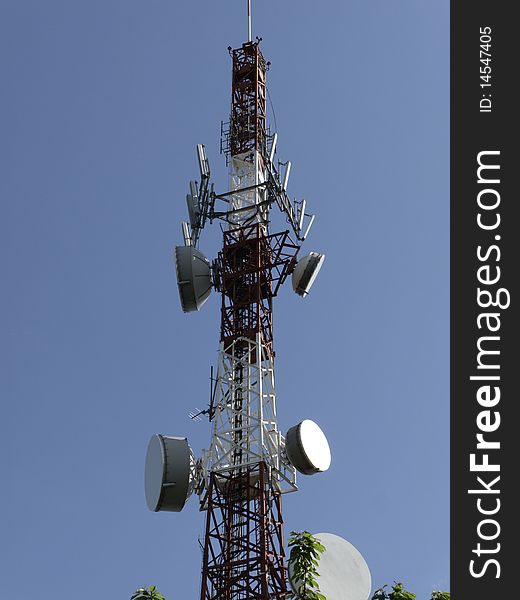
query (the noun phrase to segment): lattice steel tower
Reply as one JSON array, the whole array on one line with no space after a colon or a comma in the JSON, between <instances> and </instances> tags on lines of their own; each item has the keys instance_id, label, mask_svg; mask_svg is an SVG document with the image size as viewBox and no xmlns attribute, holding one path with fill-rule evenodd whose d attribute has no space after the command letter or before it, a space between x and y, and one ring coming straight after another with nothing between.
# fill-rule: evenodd
<instances>
[{"instance_id":1,"label":"lattice steel tower","mask_svg":"<svg viewBox=\"0 0 520 600\"><path fill-rule=\"evenodd\" d=\"M232 62L232 102L229 122L222 125L221 149L229 168L229 187L227 193L215 194L204 145L197 145L201 181L192 181L187 199L189 222L183 223L184 245L176 248L176 267L182 309L186 312L200 309L213 287L221 294L221 314L219 360L208 408L191 416L208 415L212 428L211 445L197 461L185 438L153 435L148 448L145 478L147 503L151 510L180 511L193 490L199 495L201 510L206 512L202 573L201 600L251 600L284 599L288 592L283 537L282 494L296 490L296 470L309 475L328 469L331 454L325 437L317 425L306 419L282 435L278 427L274 376L273 299L290 274L295 292L306 296L325 258L314 251L298 261L298 252L315 218L305 212L306 201L291 201L286 192L291 163L275 163L277 135L270 133L266 120L266 64L258 38L230 51ZM224 223L222 248L211 264L197 247L203 226L216 219ZM277 205L290 228L272 234L269 210ZM283 177L279 173L280 165L285 166Z\"/></svg>"}]
</instances>

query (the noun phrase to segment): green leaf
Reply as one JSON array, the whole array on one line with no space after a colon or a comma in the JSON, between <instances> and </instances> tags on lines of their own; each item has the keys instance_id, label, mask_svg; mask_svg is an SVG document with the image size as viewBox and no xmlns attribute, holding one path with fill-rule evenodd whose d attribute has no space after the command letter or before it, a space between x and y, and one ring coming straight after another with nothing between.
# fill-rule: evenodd
<instances>
[{"instance_id":1,"label":"green leaf","mask_svg":"<svg viewBox=\"0 0 520 600\"><path fill-rule=\"evenodd\" d=\"M291 531L288 544L290 548L289 564L292 570L294 580L301 583L297 594L290 593L288 597L292 600L326 600L325 596L320 593L318 582L319 573L317 568L322 554L326 549L307 529L300 532Z\"/></svg>"}]
</instances>

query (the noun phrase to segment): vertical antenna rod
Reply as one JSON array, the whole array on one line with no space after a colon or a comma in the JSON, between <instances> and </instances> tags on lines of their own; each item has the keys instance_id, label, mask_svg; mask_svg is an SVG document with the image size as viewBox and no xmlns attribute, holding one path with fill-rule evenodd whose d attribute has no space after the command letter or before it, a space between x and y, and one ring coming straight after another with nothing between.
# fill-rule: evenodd
<instances>
[{"instance_id":1,"label":"vertical antenna rod","mask_svg":"<svg viewBox=\"0 0 520 600\"><path fill-rule=\"evenodd\" d=\"M251 0L248 0L248 41L251 42L252 40L252 29L251 10Z\"/></svg>"}]
</instances>

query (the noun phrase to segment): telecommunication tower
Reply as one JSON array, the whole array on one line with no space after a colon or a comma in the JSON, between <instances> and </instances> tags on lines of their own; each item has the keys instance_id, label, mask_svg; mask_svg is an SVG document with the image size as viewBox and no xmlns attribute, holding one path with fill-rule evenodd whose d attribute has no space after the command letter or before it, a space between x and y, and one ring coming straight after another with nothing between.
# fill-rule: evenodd
<instances>
[{"instance_id":1,"label":"telecommunication tower","mask_svg":"<svg viewBox=\"0 0 520 600\"><path fill-rule=\"evenodd\" d=\"M330 448L318 424L306 419L291 428L283 436L278 426L274 371L273 302L282 284L291 276L294 292L306 297L324 261L324 255L312 252L299 259L298 254L315 218L306 211L306 201L291 200L286 192L291 164L276 162L277 134L269 131L266 113L266 77L269 66L260 49L261 39L251 40L250 6L248 1L248 40L236 49L228 48L232 61L232 90L229 122L222 125L221 146L229 171L229 190L216 194L204 145L196 146L201 180L191 181L187 201L189 220L182 224L184 244L175 248L176 273L183 312L199 311L214 288L221 298L218 364L208 408L190 416L208 416L211 426L211 444L197 459L185 438L155 434L148 445L145 473L145 490L148 507L154 511L180 511L193 491L199 497L200 509L206 513L200 600L284 600L288 590L287 568L285 563L282 509L282 495L297 490L296 471L308 475L328 470L331 460ZM216 258L211 263L197 247L203 227L215 221L222 222L223 242ZM285 217L286 229L272 232L271 213L276 208Z\"/></svg>"}]
</instances>

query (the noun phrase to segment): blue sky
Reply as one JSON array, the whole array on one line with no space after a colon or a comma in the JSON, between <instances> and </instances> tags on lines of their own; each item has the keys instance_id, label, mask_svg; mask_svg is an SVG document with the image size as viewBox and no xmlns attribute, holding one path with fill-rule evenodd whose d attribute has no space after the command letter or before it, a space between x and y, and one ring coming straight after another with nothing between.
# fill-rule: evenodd
<instances>
[{"instance_id":1,"label":"blue sky","mask_svg":"<svg viewBox=\"0 0 520 600\"><path fill-rule=\"evenodd\" d=\"M3 490L0 499L3 586L16 588L18 598L60 599L127 598L136 587L154 582L170 600L198 597L201 559L197 539L204 529L194 498L179 515L148 513L143 492L144 455L150 434L187 435L195 452L209 445L208 422L190 422L187 412L208 402L210 364L215 364L218 345L218 299L215 293L198 315L181 313L171 249L180 242L188 180L197 176L196 143L205 143L218 190L226 188L226 169L219 151L220 120L227 120L230 100L230 61L226 47L241 45L246 35L245 1L178 3L164 0L1 0L0 5L0 228L2 293L0 297L1 447ZM279 423L283 431L303 418L315 419L327 433L334 454L330 472L300 480L300 491L284 499L285 528L333 532L347 538L365 555L375 586L401 579L424 600L433 589L449 589L448 407L449 45L448 3L421 0L326 2L253 2L253 33L263 37L263 53L273 63L267 79L278 126L280 160L292 160L289 194L306 198L317 219L303 251L324 251L327 259L310 295L303 301L286 284L275 304L276 367ZM217 226L202 238L201 249L212 258L221 242Z\"/></svg>"}]
</instances>

